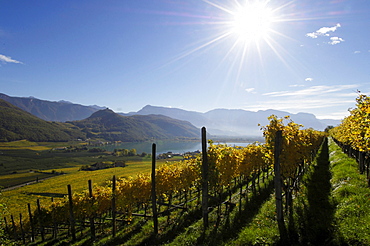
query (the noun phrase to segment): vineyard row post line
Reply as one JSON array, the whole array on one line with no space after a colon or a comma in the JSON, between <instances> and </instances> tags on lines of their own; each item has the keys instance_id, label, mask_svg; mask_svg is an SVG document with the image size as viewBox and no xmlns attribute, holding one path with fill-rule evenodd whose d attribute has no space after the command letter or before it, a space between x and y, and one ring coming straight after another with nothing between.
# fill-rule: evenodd
<instances>
[{"instance_id":1,"label":"vineyard row post line","mask_svg":"<svg viewBox=\"0 0 370 246\"><path fill-rule=\"evenodd\" d=\"M114 175L112 179L112 211L112 232L114 238L116 234L116 176Z\"/></svg>"},{"instance_id":2,"label":"vineyard row post line","mask_svg":"<svg viewBox=\"0 0 370 246\"><path fill-rule=\"evenodd\" d=\"M275 178L274 176L275 191L276 205L277 219L280 236L282 241L284 241L286 237L286 231L283 214L282 197L282 183L280 169L280 156L282 149L282 131L280 130L278 131L277 131L275 136L274 151L274 170Z\"/></svg>"},{"instance_id":3,"label":"vineyard row post line","mask_svg":"<svg viewBox=\"0 0 370 246\"><path fill-rule=\"evenodd\" d=\"M75 220L73 210L73 205L72 192L71 185L69 185L67 186L68 190L69 206L70 218L70 222L72 238L73 241L76 241L76 237L75 224Z\"/></svg>"},{"instance_id":4,"label":"vineyard row post line","mask_svg":"<svg viewBox=\"0 0 370 246\"><path fill-rule=\"evenodd\" d=\"M208 175L209 170L208 165L207 147L206 128L202 126L201 132L202 152L202 168L201 172L202 176L202 183L201 181L202 187L202 216L203 218L204 232L208 226L209 222L208 221Z\"/></svg>"},{"instance_id":5,"label":"vineyard row post line","mask_svg":"<svg viewBox=\"0 0 370 246\"><path fill-rule=\"evenodd\" d=\"M152 145L152 165L151 182L152 188L151 186L152 205L153 220L154 228L153 228L155 237L158 233L158 218L156 196L156 181L155 177L156 173L156 145L154 142Z\"/></svg>"},{"instance_id":6,"label":"vineyard row post line","mask_svg":"<svg viewBox=\"0 0 370 246\"><path fill-rule=\"evenodd\" d=\"M91 217L90 218L90 224L91 236L92 240L95 240L95 229L94 220L93 216ZM92 181L90 180L88 180L89 192L89 196L92 201L93 202L94 202L92 185Z\"/></svg>"}]
</instances>

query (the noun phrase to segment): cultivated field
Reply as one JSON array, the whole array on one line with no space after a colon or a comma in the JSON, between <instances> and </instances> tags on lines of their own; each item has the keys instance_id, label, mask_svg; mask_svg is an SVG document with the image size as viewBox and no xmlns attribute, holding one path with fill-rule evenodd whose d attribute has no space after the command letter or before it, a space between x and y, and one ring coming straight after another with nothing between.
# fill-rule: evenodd
<instances>
[{"instance_id":1,"label":"cultivated field","mask_svg":"<svg viewBox=\"0 0 370 246\"><path fill-rule=\"evenodd\" d=\"M67 185L71 184L73 192L79 192L88 188L88 179L95 185L105 185L114 175L117 177L124 177L135 176L139 173L148 173L151 169L151 156L141 157L137 156L125 157L117 157L108 152L97 153L84 151L72 152L52 151L53 148L69 146L75 146L80 142L62 143L37 143L26 141L17 141L9 143L0 143L0 151L1 155L0 166L0 186L4 187L1 198L1 203L6 205L5 213L17 216L21 213L27 215L27 203L30 203L32 208L36 206L36 200L40 198L40 203L45 205L51 202L51 199L62 199L67 193ZM97 162L113 162L115 161L125 161L127 166L91 171L80 171L80 168L85 165L90 165ZM158 160L158 165L167 161L179 160L179 157L175 159ZM17 186L15 189L7 188Z\"/></svg>"}]
</instances>

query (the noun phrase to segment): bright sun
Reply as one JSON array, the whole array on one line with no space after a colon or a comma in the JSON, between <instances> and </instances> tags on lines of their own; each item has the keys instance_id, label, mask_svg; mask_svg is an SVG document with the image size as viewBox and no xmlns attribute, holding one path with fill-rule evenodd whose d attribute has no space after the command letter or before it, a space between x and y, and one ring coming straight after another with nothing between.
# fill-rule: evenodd
<instances>
[{"instance_id":1,"label":"bright sun","mask_svg":"<svg viewBox=\"0 0 370 246\"><path fill-rule=\"evenodd\" d=\"M181 55L178 59L185 57L200 50L215 46L223 42L229 46L228 51L225 55L225 59L232 54L236 54L235 61L231 64L239 64L238 73L239 74L243 65L247 59L251 59L251 54L258 54L258 58L262 61L262 50L268 47L271 48L276 55L281 59L283 59L278 50L279 46L275 39L276 35L287 37L277 31L280 24L276 24L294 20L298 20L281 14L282 10L291 5L294 1L289 1L282 5L270 0L204 0L202 1L222 12L211 14L205 23L216 27L212 29L217 31L208 41ZM236 61L240 58L240 62Z\"/></svg>"},{"instance_id":2,"label":"bright sun","mask_svg":"<svg viewBox=\"0 0 370 246\"><path fill-rule=\"evenodd\" d=\"M239 5L235 11L231 12L233 18L230 23L231 25L231 33L235 35L241 41L247 42L252 41L258 42L261 39L266 39L270 31L270 26L274 20L273 11L265 5L267 4L258 1L251 3L246 1L245 5Z\"/></svg>"}]
</instances>

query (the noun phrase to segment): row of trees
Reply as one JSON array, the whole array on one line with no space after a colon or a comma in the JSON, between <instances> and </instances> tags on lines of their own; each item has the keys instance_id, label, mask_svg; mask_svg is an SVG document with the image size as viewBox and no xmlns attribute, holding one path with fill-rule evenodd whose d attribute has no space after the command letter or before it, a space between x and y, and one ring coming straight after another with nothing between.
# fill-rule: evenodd
<instances>
[{"instance_id":1,"label":"row of trees","mask_svg":"<svg viewBox=\"0 0 370 246\"><path fill-rule=\"evenodd\" d=\"M136 149L132 148L134 149L114 149L113 154L113 155L118 156L137 156L144 157L148 155L146 152L142 152L141 154L138 154Z\"/></svg>"}]
</instances>

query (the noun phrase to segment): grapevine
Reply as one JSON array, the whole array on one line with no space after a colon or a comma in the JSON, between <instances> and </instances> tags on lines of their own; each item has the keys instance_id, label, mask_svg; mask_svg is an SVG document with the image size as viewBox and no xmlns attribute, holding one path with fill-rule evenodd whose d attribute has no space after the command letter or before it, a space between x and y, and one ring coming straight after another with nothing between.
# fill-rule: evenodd
<instances>
[{"instance_id":1,"label":"grapevine","mask_svg":"<svg viewBox=\"0 0 370 246\"><path fill-rule=\"evenodd\" d=\"M349 145L356 150L366 152L370 151L370 97L362 94L356 98L356 108L350 110L350 115L344 119L340 125L330 130L330 134L338 141L346 145Z\"/></svg>"},{"instance_id":2,"label":"grapevine","mask_svg":"<svg viewBox=\"0 0 370 246\"><path fill-rule=\"evenodd\" d=\"M283 130L283 150L281 157L282 174L288 187L292 184L300 169L305 165L311 163L312 154L319 146L325 136L324 133L309 129L301 129L301 125L295 123L288 117L280 119L273 115L269 117L270 124L262 128L266 143L254 143L244 147L232 147L225 144L215 144L210 140L207 152L209 168L209 191L220 198L226 188L230 193L231 187L242 187L243 182L259 178L261 171L267 172L273 168L273 154L275 135L278 130ZM106 186L95 186L91 195L88 191L74 193L72 197L73 211L76 220L83 221L93 218L106 216L112 211L112 196L115 198L116 209L130 221L136 208L141 207L147 208L151 202L151 176L147 174L139 174L135 177L125 178L118 178L113 192L111 182ZM201 179L201 155L193 158L186 158L182 161L163 164L156 171L156 187L157 197L163 201L171 202L172 197L178 194L187 194L200 189ZM69 201L67 197L63 200L54 201L50 206L43 207L41 214L34 212L34 216L45 220L50 217L54 223L68 223L69 217ZM30 228L30 223L26 222L26 227ZM285 125L284 121L289 121Z\"/></svg>"}]
</instances>

